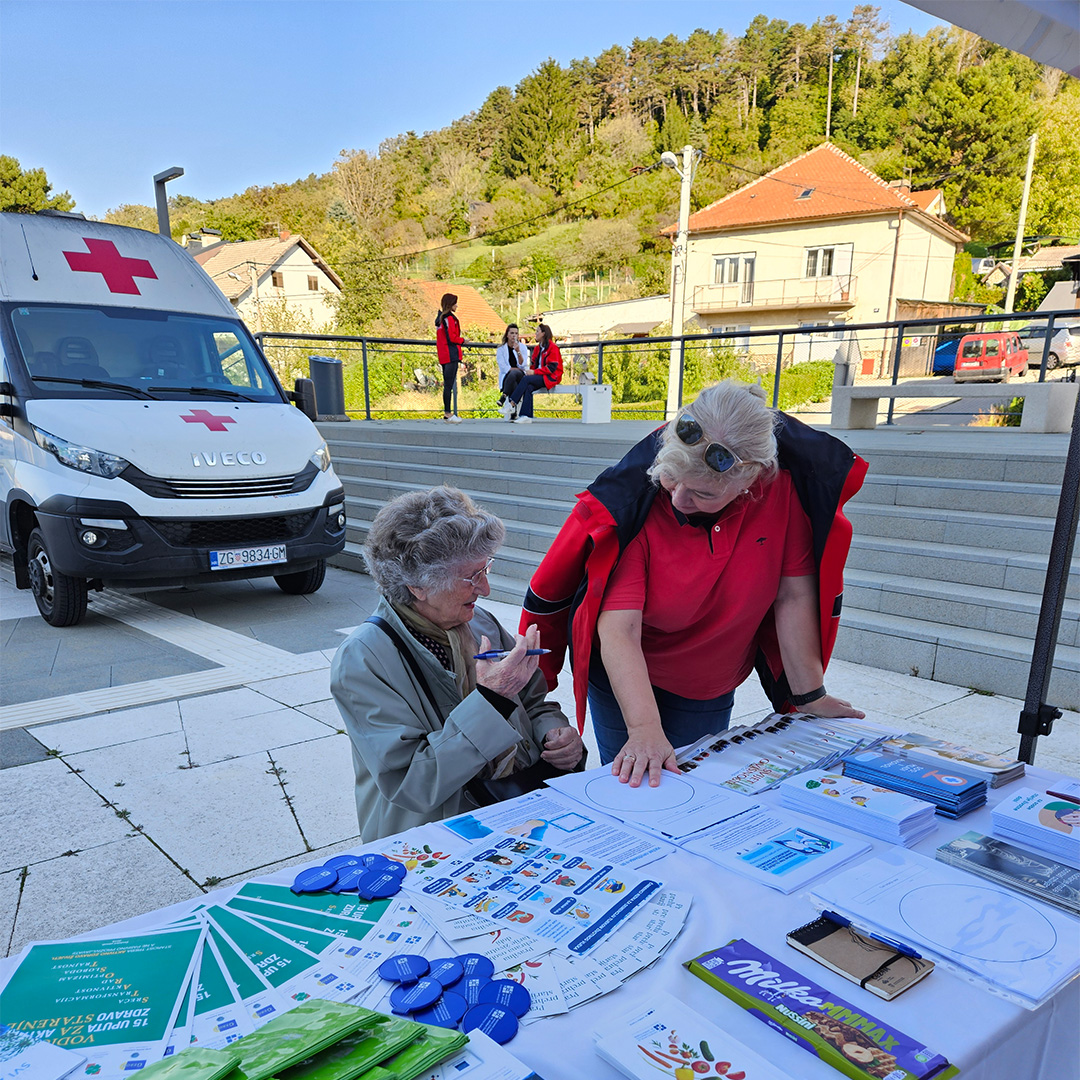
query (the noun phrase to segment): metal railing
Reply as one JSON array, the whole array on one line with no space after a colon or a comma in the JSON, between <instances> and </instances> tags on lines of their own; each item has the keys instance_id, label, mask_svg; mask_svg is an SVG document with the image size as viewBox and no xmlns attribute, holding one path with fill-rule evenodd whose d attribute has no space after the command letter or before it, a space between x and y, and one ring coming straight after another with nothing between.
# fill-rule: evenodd
<instances>
[{"instance_id":1,"label":"metal railing","mask_svg":"<svg viewBox=\"0 0 1080 1080\"><path fill-rule=\"evenodd\" d=\"M934 375L935 363L964 333L1016 329L1031 322L1047 328L1039 340L1042 354L1028 358L1044 382L1056 327L1064 320L1080 320L1080 313L1065 310L1056 312L950 316L863 324L834 323L774 329L739 328L671 337L606 339L560 344L564 362L563 383L596 382L612 385L613 418L647 419L664 417L671 343L683 342L678 377L678 401L691 399L705 386L722 378L761 379L773 406L827 420L833 383L891 382ZM308 374L307 359L313 352L342 359L347 413L366 418L416 418L442 414L442 380L433 340L262 331L254 335L284 385ZM453 405L460 415L497 418L499 393L495 343L470 342L465 344ZM574 396L537 395L537 415L569 417L581 414ZM887 423L914 406L926 408L927 398L890 400ZM949 407L934 406L935 416L950 416ZM1075 371L1060 370L1053 377L1075 377Z\"/></svg>"},{"instance_id":2,"label":"metal railing","mask_svg":"<svg viewBox=\"0 0 1080 1080\"><path fill-rule=\"evenodd\" d=\"M803 279L772 279L699 285L694 289L691 307L697 314L736 309L805 308L821 307L847 309L855 304L857 277L852 275L837 275L826 277Z\"/></svg>"}]
</instances>

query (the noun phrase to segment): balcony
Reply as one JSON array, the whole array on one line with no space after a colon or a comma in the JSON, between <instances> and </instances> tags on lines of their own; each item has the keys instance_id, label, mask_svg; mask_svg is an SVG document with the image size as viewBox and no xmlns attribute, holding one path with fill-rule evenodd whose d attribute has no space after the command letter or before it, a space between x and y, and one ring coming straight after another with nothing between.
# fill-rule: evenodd
<instances>
[{"instance_id":1,"label":"balcony","mask_svg":"<svg viewBox=\"0 0 1080 1080\"><path fill-rule=\"evenodd\" d=\"M692 309L699 314L738 310L800 309L827 308L839 310L850 309L855 303L857 276L843 275L805 279L793 278L695 286L693 293Z\"/></svg>"}]
</instances>

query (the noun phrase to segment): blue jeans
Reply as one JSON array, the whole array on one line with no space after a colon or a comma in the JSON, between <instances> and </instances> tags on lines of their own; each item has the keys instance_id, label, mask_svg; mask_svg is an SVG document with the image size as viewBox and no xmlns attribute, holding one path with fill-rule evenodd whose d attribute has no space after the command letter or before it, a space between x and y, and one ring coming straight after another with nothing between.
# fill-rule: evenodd
<instances>
[{"instance_id":1,"label":"blue jeans","mask_svg":"<svg viewBox=\"0 0 1080 1080\"><path fill-rule=\"evenodd\" d=\"M520 403L519 416L533 417L533 397L534 391L545 387L543 376L536 374L527 374L520 381L509 396L514 403Z\"/></svg>"},{"instance_id":2,"label":"blue jeans","mask_svg":"<svg viewBox=\"0 0 1080 1080\"><path fill-rule=\"evenodd\" d=\"M692 743L709 734L717 734L727 729L734 701L734 691L710 699L700 700L686 698L653 686L653 693L658 707L664 734L675 748ZM588 700L593 726L602 763L607 764L613 760L626 741L627 731L620 708L614 694L590 679L588 690Z\"/></svg>"}]
</instances>

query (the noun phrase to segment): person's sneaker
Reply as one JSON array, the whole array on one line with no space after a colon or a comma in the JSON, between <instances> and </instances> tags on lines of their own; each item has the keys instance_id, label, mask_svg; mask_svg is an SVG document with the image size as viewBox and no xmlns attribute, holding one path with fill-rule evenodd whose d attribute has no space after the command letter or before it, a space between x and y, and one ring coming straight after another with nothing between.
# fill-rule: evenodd
<instances>
[{"instance_id":1,"label":"person's sneaker","mask_svg":"<svg viewBox=\"0 0 1080 1080\"><path fill-rule=\"evenodd\" d=\"M499 405L499 409L504 419L508 421L512 419L513 405L508 399Z\"/></svg>"},{"instance_id":2,"label":"person's sneaker","mask_svg":"<svg viewBox=\"0 0 1080 1080\"><path fill-rule=\"evenodd\" d=\"M527 416L520 416L513 422L520 424L532 423L534 418Z\"/></svg>"},{"instance_id":3,"label":"person's sneaker","mask_svg":"<svg viewBox=\"0 0 1080 1080\"><path fill-rule=\"evenodd\" d=\"M453 424L462 423L461 418L455 414L444 417L444 422Z\"/></svg>"}]
</instances>

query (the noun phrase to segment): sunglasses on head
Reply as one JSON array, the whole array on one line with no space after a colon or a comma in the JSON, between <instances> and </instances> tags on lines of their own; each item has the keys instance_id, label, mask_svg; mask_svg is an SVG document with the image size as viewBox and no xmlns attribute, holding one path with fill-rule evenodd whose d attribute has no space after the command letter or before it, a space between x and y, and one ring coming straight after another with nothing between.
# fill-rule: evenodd
<instances>
[{"instance_id":1,"label":"sunglasses on head","mask_svg":"<svg viewBox=\"0 0 1080 1080\"><path fill-rule=\"evenodd\" d=\"M718 473L726 473L736 464L746 464L740 457L727 447L719 443L710 443L704 448L703 459L708 467ZM686 445L695 446L705 438L704 432L698 421L689 414L683 414L677 421L675 431L678 438Z\"/></svg>"}]
</instances>

